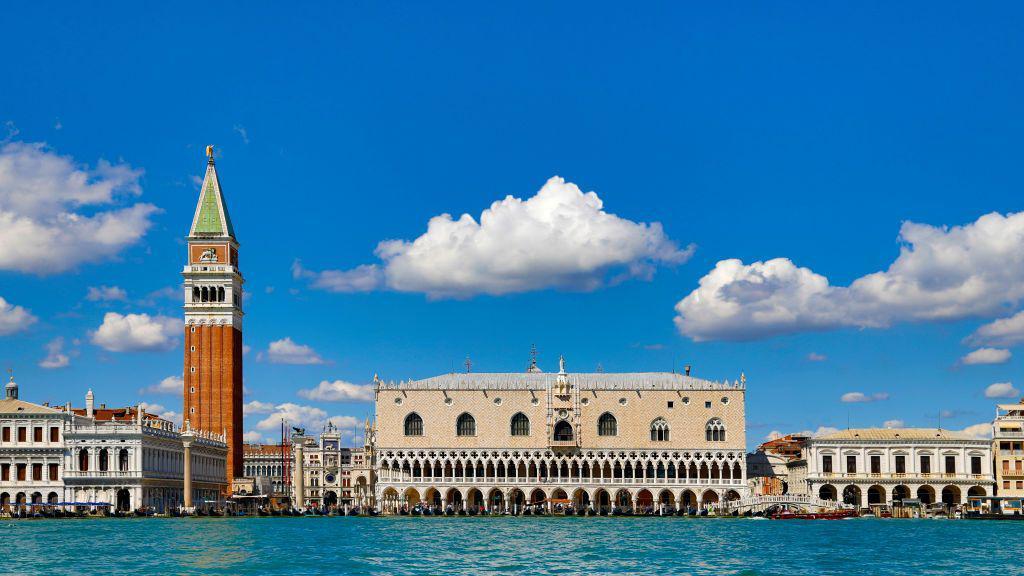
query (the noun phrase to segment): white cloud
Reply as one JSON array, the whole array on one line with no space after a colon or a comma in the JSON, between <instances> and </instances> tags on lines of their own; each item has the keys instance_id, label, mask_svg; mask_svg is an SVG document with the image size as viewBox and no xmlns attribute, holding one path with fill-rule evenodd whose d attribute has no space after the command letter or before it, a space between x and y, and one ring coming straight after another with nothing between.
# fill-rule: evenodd
<instances>
[{"instance_id":1,"label":"white cloud","mask_svg":"<svg viewBox=\"0 0 1024 576\"><path fill-rule=\"evenodd\" d=\"M167 350L175 346L183 325L181 320L163 316L150 316L146 314L123 314L108 312L99 328L90 335L93 343L109 351L116 352L147 351Z\"/></svg>"},{"instance_id":2,"label":"white cloud","mask_svg":"<svg viewBox=\"0 0 1024 576\"><path fill-rule=\"evenodd\" d=\"M176 427L181 427L183 419L182 418L182 414L172 410L169 410L162 405L154 403L141 402L140 406L144 409L146 413L155 414L159 417L174 423Z\"/></svg>"},{"instance_id":3,"label":"white cloud","mask_svg":"<svg viewBox=\"0 0 1024 576\"><path fill-rule=\"evenodd\" d=\"M101 301L105 302L118 301L123 301L127 299L127 294L125 290L116 286L89 287L87 292L86 299L93 302Z\"/></svg>"},{"instance_id":4,"label":"white cloud","mask_svg":"<svg viewBox=\"0 0 1024 576\"><path fill-rule=\"evenodd\" d=\"M807 355L807 360L811 362L823 362L827 360L827 356L823 354L819 354L814 352L812 352Z\"/></svg>"},{"instance_id":5,"label":"white cloud","mask_svg":"<svg viewBox=\"0 0 1024 576\"><path fill-rule=\"evenodd\" d=\"M1024 342L1024 310L1006 318L1002 318L981 326L970 336L964 341L969 344L987 344L1001 346L1012 346Z\"/></svg>"},{"instance_id":6,"label":"white cloud","mask_svg":"<svg viewBox=\"0 0 1024 576\"><path fill-rule=\"evenodd\" d=\"M275 406L274 411L256 424L257 430L265 431L278 429L282 418L290 426L305 428L311 433L322 429L329 420L340 429L351 429L360 423L359 419L351 416L338 416L328 417L326 411L316 407L300 405L292 403L284 403Z\"/></svg>"},{"instance_id":7,"label":"white cloud","mask_svg":"<svg viewBox=\"0 0 1024 576\"><path fill-rule=\"evenodd\" d=\"M845 403L867 403L886 400L890 397L888 393L876 393L869 395L859 392L849 392L841 396L841 401Z\"/></svg>"},{"instance_id":8,"label":"white cloud","mask_svg":"<svg viewBox=\"0 0 1024 576\"><path fill-rule=\"evenodd\" d=\"M992 436L992 423L981 423L965 427L961 432L974 438L981 439L990 439Z\"/></svg>"},{"instance_id":9,"label":"white cloud","mask_svg":"<svg viewBox=\"0 0 1024 576\"><path fill-rule=\"evenodd\" d=\"M1011 382L1003 382L999 383L994 383L986 387L984 394L986 398L1015 398L1020 396L1020 391L1013 386Z\"/></svg>"},{"instance_id":10,"label":"white cloud","mask_svg":"<svg viewBox=\"0 0 1024 576\"><path fill-rule=\"evenodd\" d=\"M781 258L746 265L739 260L722 260L699 281L699 286L676 305L678 331L694 340L749 340L796 332L847 327L870 328L886 327L896 322L946 320L1003 313L1007 306L1016 306L1024 295L1024 212L1004 216L997 213L986 214L970 224L948 228L905 222L900 230L901 252L888 269L858 278L847 287L831 286L826 277Z\"/></svg>"},{"instance_id":11,"label":"white cloud","mask_svg":"<svg viewBox=\"0 0 1024 576\"><path fill-rule=\"evenodd\" d=\"M41 274L58 273L75 267L81 263L110 260L125 248L138 242L152 225L151 216L159 210L151 204L139 203L124 207L113 207L123 198L137 196L142 192L138 182L143 172L124 164L113 164L101 159L94 169L76 164L72 158L58 155L40 143L8 142L0 145L0 269Z\"/></svg>"},{"instance_id":12,"label":"white cloud","mask_svg":"<svg viewBox=\"0 0 1024 576\"><path fill-rule=\"evenodd\" d=\"M275 409L275 405L271 403L258 401L259 400L253 400L244 404L243 408L243 412L245 415L254 414L264 414L273 412Z\"/></svg>"},{"instance_id":13,"label":"white cloud","mask_svg":"<svg viewBox=\"0 0 1024 576\"><path fill-rule=\"evenodd\" d=\"M808 430L804 430L799 434L815 437L819 437L828 435L836 433L839 431L837 428L825 426L819 426L815 431Z\"/></svg>"},{"instance_id":14,"label":"white cloud","mask_svg":"<svg viewBox=\"0 0 1024 576\"><path fill-rule=\"evenodd\" d=\"M0 336L13 334L20 331L24 330L37 321L37 318L22 306L16 306L9 303L2 297L0 297Z\"/></svg>"},{"instance_id":15,"label":"white cloud","mask_svg":"<svg viewBox=\"0 0 1024 576\"><path fill-rule=\"evenodd\" d=\"M776 430L771 430L765 438L766 442L767 441L775 440L784 436L783 432Z\"/></svg>"},{"instance_id":16,"label":"white cloud","mask_svg":"<svg viewBox=\"0 0 1024 576\"><path fill-rule=\"evenodd\" d=\"M374 397L374 391L372 386L354 384L340 380L331 382L324 380L315 389L302 389L298 391L298 395L303 398L316 401L372 401Z\"/></svg>"},{"instance_id":17,"label":"white cloud","mask_svg":"<svg viewBox=\"0 0 1024 576\"><path fill-rule=\"evenodd\" d=\"M242 351L243 355L247 355L251 350L251 346L243 344L242 349Z\"/></svg>"},{"instance_id":18,"label":"white cloud","mask_svg":"<svg viewBox=\"0 0 1024 576\"><path fill-rule=\"evenodd\" d=\"M70 357L63 352L64 341L64 337L57 337L49 342L46 346L47 353L46 357L41 360L38 365L45 369L55 369L67 367L70 363Z\"/></svg>"},{"instance_id":19,"label":"white cloud","mask_svg":"<svg viewBox=\"0 0 1024 576\"><path fill-rule=\"evenodd\" d=\"M370 292L379 288L384 284L384 271L377 265L362 265L350 270L327 270L316 272L303 268L299 260L294 260L292 267L292 274L295 279L308 279L312 288L338 293Z\"/></svg>"},{"instance_id":20,"label":"white cloud","mask_svg":"<svg viewBox=\"0 0 1024 576\"><path fill-rule=\"evenodd\" d=\"M887 420L883 423L883 427L888 428L905 428L905 422L900 419L893 419L891 420Z\"/></svg>"},{"instance_id":21,"label":"white cloud","mask_svg":"<svg viewBox=\"0 0 1024 576\"><path fill-rule=\"evenodd\" d=\"M1008 349L985 348L981 348L967 354L961 358L960 362L965 365L996 364L1001 364L1007 362L1011 357L1011 353Z\"/></svg>"},{"instance_id":22,"label":"white cloud","mask_svg":"<svg viewBox=\"0 0 1024 576\"><path fill-rule=\"evenodd\" d=\"M165 378L159 382L139 390L140 394L152 393L153 394L182 394L184 389L184 379L180 376L173 375Z\"/></svg>"},{"instance_id":23,"label":"white cloud","mask_svg":"<svg viewBox=\"0 0 1024 576\"><path fill-rule=\"evenodd\" d=\"M263 437L262 433L258 431L248 431L243 434L243 441L251 443L260 443Z\"/></svg>"},{"instance_id":24,"label":"white cloud","mask_svg":"<svg viewBox=\"0 0 1024 576\"><path fill-rule=\"evenodd\" d=\"M277 341L271 342L265 356L267 360L273 363L284 364L296 364L300 365L323 364L325 362L313 348L307 345L298 344L293 341L289 336Z\"/></svg>"},{"instance_id":25,"label":"white cloud","mask_svg":"<svg viewBox=\"0 0 1024 576\"><path fill-rule=\"evenodd\" d=\"M247 131L245 127L239 124L235 124L233 128L235 132L239 134L245 144L248 145L250 141Z\"/></svg>"},{"instance_id":26,"label":"white cloud","mask_svg":"<svg viewBox=\"0 0 1024 576\"><path fill-rule=\"evenodd\" d=\"M657 264L680 264L692 256L693 246L682 250L665 235L659 223L637 223L606 212L601 199L593 192L583 193L576 185L556 176L548 180L539 192L525 201L511 196L496 202L481 213L479 221L466 213L454 220L448 213L431 218L424 234L413 240L387 240L379 243L375 252L382 262L345 271L332 270L311 272L298 265L292 268L296 276L309 279L314 288L340 292L365 291L384 287L403 292L422 292L433 298L466 298L481 294L500 295L553 288L575 290L591 290L632 277L650 278Z\"/></svg>"}]
</instances>

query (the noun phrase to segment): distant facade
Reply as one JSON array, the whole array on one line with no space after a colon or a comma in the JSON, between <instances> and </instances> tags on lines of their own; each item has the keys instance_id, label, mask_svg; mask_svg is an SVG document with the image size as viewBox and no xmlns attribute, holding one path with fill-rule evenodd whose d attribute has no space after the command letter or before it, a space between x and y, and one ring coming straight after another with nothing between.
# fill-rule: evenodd
<instances>
[{"instance_id":1,"label":"distant facade","mask_svg":"<svg viewBox=\"0 0 1024 576\"><path fill-rule=\"evenodd\" d=\"M128 511L146 507L161 513L185 505L185 484L184 455L191 454L190 484L193 501L216 503L225 487L227 449L222 437L204 433L183 433L174 429L173 424L136 407L110 409L103 405L95 408L92 391L87 394L85 408L73 408L69 405L58 408L26 402L18 398L17 385L8 384L5 398L0 401L0 510L6 512L36 504L57 504L90 508L105 503L115 510Z\"/></svg>"},{"instance_id":2,"label":"distant facade","mask_svg":"<svg viewBox=\"0 0 1024 576\"><path fill-rule=\"evenodd\" d=\"M745 455L744 382L718 383L673 373L568 373L562 361L559 373L543 373L532 363L527 373L449 374L423 380L387 383L376 379L376 426L372 448L375 472L374 499L385 514L420 503L440 507L521 510L524 505L545 501L598 509L708 506L747 495Z\"/></svg>"},{"instance_id":3,"label":"distant facade","mask_svg":"<svg viewBox=\"0 0 1024 576\"><path fill-rule=\"evenodd\" d=\"M184 335L184 404L183 417L190 429L225 436L228 447L226 478L228 484L243 473L242 404L243 391L242 374L242 332L243 278L239 269L238 244L220 185L211 148L207 148L209 159L198 202L187 240L187 263L183 270L185 322Z\"/></svg>"},{"instance_id":4,"label":"distant facade","mask_svg":"<svg viewBox=\"0 0 1024 576\"><path fill-rule=\"evenodd\" d=\"M292 465L290 493L293 502L299 507L338 508L372 506L370 485L372 478L366 456L369 451L368 447L352 448L342 445L341 432L329 421L318 439L311 436L295 434L292 439ZM371 429L368 422L365 430Z\"/></svg>"},{"instance_id":5,"label":"distant facade","mask_svg":"<svg viewBox=\"0 0 1024 576\"><path fill-rule=\"evenodd\" d=\"M291 447L289 443L279 444L266 444L248 443L243 445L243 476L253 479L257 492L262 495L271 496L287 496L290 489L289 475L291 455Z\"/></svg>"},{"instance_id":6,"label":"distant facade","mask_svg":"<svg viewBox=\"0 0 1024 576\"><path fill-rule=\"evenodd\" d=\"M992 454L990 441L973 438L961 433L938 429L850 429L808 440L804 452L806 459L806 481L809 493L828 500L837 500L860 507L892 504L894 500L918 499L924 504L942 502L951 505L964 504L968 496L991 496L993 492Z\"/></svg>"},{"instance_id":7,"label":"distant facade","mask_svg":"<svg viewBox=\"0 0 1024 576\"><path fill-rule=\"evenodd\" d=\"M793 490L793 481L791 477L794 463L798 463L802 458L802 452L808 439L807 435L791 434L762 443L755 452L747 454L747 476L753 495L783 495L793 493L803 493L799 484L805 480L801 476L797 482L796 490Z\"/></svg>"},{"instance_id":8,"label":"distant facade","mask_svg":"<svg viewBox=\"0 0 1024 576\"><path fill-rule=\"evenodd\" d=\"M997 406L995 419L993 423L993 435L992 446L995 465L995 474L996 494L1001 497L1024 497L1024 401L1017 404L1005 404Z\"/></svg>"}]
</instances>

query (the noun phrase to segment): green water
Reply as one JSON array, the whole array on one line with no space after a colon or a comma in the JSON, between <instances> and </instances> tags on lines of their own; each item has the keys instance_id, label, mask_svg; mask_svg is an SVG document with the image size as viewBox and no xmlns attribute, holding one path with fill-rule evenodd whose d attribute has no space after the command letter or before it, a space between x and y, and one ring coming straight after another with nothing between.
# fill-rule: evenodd
<instances>
[{"instance_id":1,"label":"green water","mask_svg":"<svg viewBox=\"0 0 1024 576\"><path fill-rule=\"evenodd\" d=\"M2 521L0 527L0 574L411 574L776 574L790 576L808 574L1024 574L1024 522L859 519L836 521L781 521L738 519L652 518L423 518L401 517L376 518L326 517L320 518L120 519Z\"/></svg>"}]
</instances>

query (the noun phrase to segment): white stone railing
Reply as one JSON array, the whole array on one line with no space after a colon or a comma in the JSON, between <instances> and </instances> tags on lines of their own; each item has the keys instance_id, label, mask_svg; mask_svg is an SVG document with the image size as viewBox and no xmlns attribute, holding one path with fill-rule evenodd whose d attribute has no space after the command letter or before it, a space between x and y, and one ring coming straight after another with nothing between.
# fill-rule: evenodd
<instances>
[{"instance_id":1,"label":"white stone railing","mask_svg":"<svg viewBox=\"0 0 1024 576\"><path fill-rule=\"evenodd\" d=\"M828 508L846 505L830 500L826 500L810 495L762 495L760 496L753 496L730 502L728 504L730 508L743 508L759 506L764 506L788 504L795 504Z\"/></svg>"}]
</instances>

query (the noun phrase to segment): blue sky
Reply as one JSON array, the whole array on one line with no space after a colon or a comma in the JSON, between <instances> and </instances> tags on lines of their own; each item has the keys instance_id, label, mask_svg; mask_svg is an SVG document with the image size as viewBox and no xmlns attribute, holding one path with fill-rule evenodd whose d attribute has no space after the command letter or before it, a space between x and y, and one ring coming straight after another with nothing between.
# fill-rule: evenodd
<instances>
[{"instance_id":1,"label":"blue sky","mask_svg":"<svg viewBox=\"0 0 1024 576\"><path fill-rule=\"evenodd\" d=\"M180 339L165 318L181 317L178 283L207 144L217 145L219 171L239 240L246 283L246 429L255 439L272 433L258 424L282 411L311 426L333 417L370 415L364 387L373 377L418 378L460 368L468 354L476 371L521 371L535 342L546 370L564 353L570 370L655 371L690 364L698 377L748 379L748 443L753 447L770 433L901 422L907 426L935 426L962 429L990 420L996 396L1017 397L1024 316L1015 319L1024 283L1024 236L1020 202L1024 85L1018 4L890 3L579 4L357 3L263 5L13 5L1 45L8 56L0 91L0 299L0 362L12 366L28 400L80 403L87 387L110 405L143 401L180 412L180 393L160 393L158 382L181 373ZM842 402L844 394L860 392L868 402ZM547 202L536 194L555 175Z\"/></svg>"}]
</instances>

